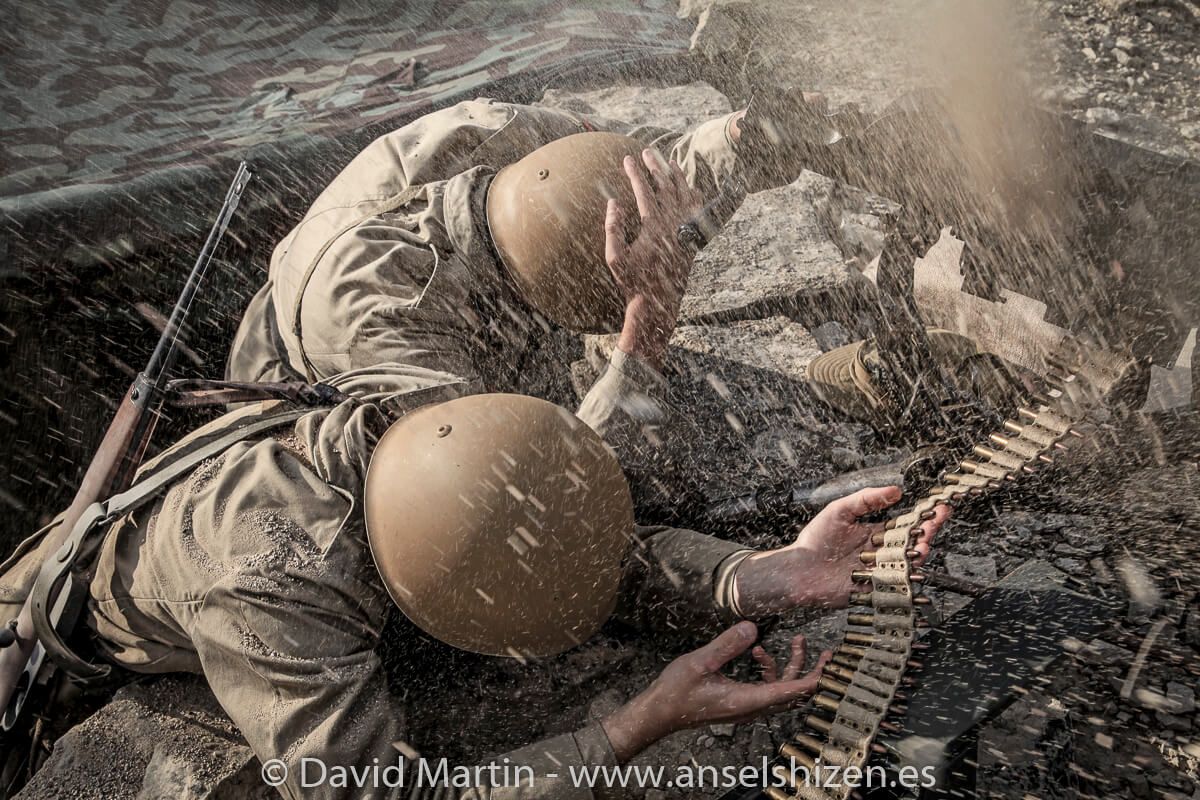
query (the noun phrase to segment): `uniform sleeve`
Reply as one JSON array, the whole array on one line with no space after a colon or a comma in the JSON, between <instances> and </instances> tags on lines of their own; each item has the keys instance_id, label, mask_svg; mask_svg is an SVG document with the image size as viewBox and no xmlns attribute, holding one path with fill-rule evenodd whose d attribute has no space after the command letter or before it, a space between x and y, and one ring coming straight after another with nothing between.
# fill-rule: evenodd
<instances>
[{"instance_id":1,"label":"uniform sleeve","mask_svg":"<svg viewBox=\"0 0 1200 800\"><path fill-rule=\"evenodd\" d=\"M242 732L255 754L275 778L287 775L278 789L285 798L443 798L447 800L568 800L605 797L602 790L574 786L572 768L614 766L616 756L598 723L509 752L481 765L447 764L440 777L450 779L450 786L437 787L441 760L407 741L402 707L388 692L381 662L372 645L374 633L352 616L332 613L325 606L280 599L293 591L272 580L252 587L225 585L212 590L194 624L193 637L206 678L219 702ZM337 778L340 767L366 770L367 787ZM473 776L472 786L454 777L465 774ZM498 766L489 773L474 769L487 764ZM410 694L420 697L419 686Z\"/></svg>"},{"instance_id":2,"label":"uniform sleeve","mask_svg":"<svg viewBox=\"0 0 1200 800\"><path fill-rule=\"evenodd\" d=\"M654 437L655 430L669 421L669 412L666 381L655 369L636 357L615 348L605 370L589 390L580 404L577 415L603 438L617 453L622 464L628 467L637 461L636 453L643 442Z\"/></svg>"},{"instance_id":3,"label":"uniform sleeve","mask_svg":"<svg viewBox=\"0 0 1200 800\"><path fill-rule=\"evenodd\" d=\"M733 590L733 576L738 564L754 552L734 543L693 531L662 526L640 527L623 576L617 615L625 621L655 631L679 630L684 633L710 633L741 618Z\"/></svg>"},{"instance_id":4,"label":"uniform sleeve","mask_svg":"<svg viewBox=\"0 0 1200 800\"><path fill-rule=\"evenodd\" d=\"M734 115L733 113L701 123L682 133L650 126L634 126L614 120L588 118L592 126L625 134L659 150L667 157L678 162L688 179L689 185L699 190L707 197L712 197L718 188L734 173L737 166L737 157L729 131Z\"/></svg>"}]
</instances>

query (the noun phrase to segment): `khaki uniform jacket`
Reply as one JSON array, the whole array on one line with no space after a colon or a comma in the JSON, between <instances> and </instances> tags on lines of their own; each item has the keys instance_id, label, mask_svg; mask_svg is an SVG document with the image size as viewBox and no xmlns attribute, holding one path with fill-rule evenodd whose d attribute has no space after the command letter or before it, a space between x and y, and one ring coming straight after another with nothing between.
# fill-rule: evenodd
<instances>
[{"instance_id":1,"label":"khaki uniform jacket","mask_svg":"<svg viewBox=\"0 0 1200 800\"><path fill-rule=\"evenodd\" d=\"M431 114L383 136L365 148L319 196L300 223L273 251L268 281L249 306L232 349L227 375L233 380L323 380L348 370L372 370L382 392L408 367L421 367L467 383L473 392L513 392L541 395L547 369L566 375L565 363L538 363L538 350L547 348L551 328L517 298L491 246L484 209L487 189L494 172L553 140L590 129L616 130L656 147L682 164L690 183L710 196L736 165L726 118L709 121L682 135L658 129L580 117L558 110L475 99ZM661 421L660 378L652 368L618 351L609 366L586 395L577 413L624 456L626 440L640 435L641 425Z\"/></svg>"},{"instance_id":2,"label":"khaki uniform jacket","mask_svg":"<svg viewBox=\"0 0 1200 800\"><path fill-rule=\"evenodd\" d=\"M236 444L176 484L158 502L114 524L103 541L97 560L86 620L103 655L135 672L201 672L260 760L281 759L290 770L281 791L287 797L405 797L412 789L302 788L301 768L306 758L346 767L395 764L400 753L394 743L421 752L421 743L410 741L402 701L388 692L377 646L392 607L367 546L360 498L372 448L392 419L369 397L310 413L274 436ZM630 557L621 602L645 623L656 613L672 615L669 624L714 629L727 613L716 600L716 581L725 581L738 546L693 532L663 528L641 528ZM480 798L580 798L613 796L570 784L568 766L614 764L614 755L601 726L595 724L506 754L512 764L531 766L539 777L532 788L457 789L440 796ZM393 372L387 405L396 412L459 395L470 388L433 372L412 368ZM187 439L182 445L262 412L258 404L228 414ZM341 388L366 394L373 375L351 375L335 380ZM403 694L419 703L420 685Z\"/></svg>"}]
</instances>

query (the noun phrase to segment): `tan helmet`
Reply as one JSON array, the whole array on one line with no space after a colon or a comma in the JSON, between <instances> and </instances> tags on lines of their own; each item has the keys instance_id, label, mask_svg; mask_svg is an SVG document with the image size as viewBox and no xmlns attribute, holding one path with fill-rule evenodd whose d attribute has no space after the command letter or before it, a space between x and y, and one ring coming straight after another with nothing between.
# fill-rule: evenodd
<instances>
[{"instance_id":1,"label":"tan helmet","mask_svg":"<svg viewBox=\"0 0 1200 800\"><path fill-rule=\"evenodd\" d=\"M632 501L627 483L613 454L594 431L568 411L545 401L521 395L493 394L463 397L406 414L381 437L370 462L365 489L365 514L368 538L375 563L394 602L417 626L445 643L471 652L519 657L554 655L582 642L595 633L614 610L623 558L633 532Z\"/></svg>"},{"instance_id":2,"label":"tan helmet","mask_svg":"<svg viewBox=\"0 0 1200 800\"><path fill-rule=\"evenodd\" d=\"M606 263L603 227L608 199L615 198L627 213L626 241L633 241L640 225L633 192L622 165L625 155L634 155L640 168L642 146L630 137L610 132L588 132L568 136L546 144L515 163L501 169L490 185L486 204L489 229L498 254L525 301L556 324L577 332L613 332L621 329L625 303Z\"/></svg>"}]
</instances>

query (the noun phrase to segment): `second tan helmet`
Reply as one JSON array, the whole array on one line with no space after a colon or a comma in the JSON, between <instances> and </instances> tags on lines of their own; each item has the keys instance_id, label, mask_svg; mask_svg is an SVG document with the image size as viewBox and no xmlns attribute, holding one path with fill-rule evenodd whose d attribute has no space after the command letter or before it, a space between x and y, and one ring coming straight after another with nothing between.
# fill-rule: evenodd
<instances>
[{"instance_id":1,"label":"second tan helmet","mask_svg":"<svg viewBox=\"0 0 1200 800\"><path fill-rule=\"evenodd\" d=\"M479 654L517 657L554 655L585 641L598 630L614 609L623 559L633 532L632 500L620 466L600 437L574 415L550 403L522 395L494 394L465 397L417 410L403 417L384 434L374 451L366 479L365 514L369 544L377 567L394 602L415 625L447 644Z\"/></svg>"},{"instance_id":2,"label":"second tan helmet","mask_svg":"<svg viewBox=\"0 0 1200 800\"><path fill-rule=\"evenodd\" d=\"M624 210L630 227L625 233L627 242L635 237L638 225L635 199L623 166L624 156L633 155L640 166L642 145L628 136L606 132L579 133L549 143L501 170L492 181L487 198L487 218L491 236L502 262L526 301L551 321L576 332L614 332L621 328L625 303L606 263L604 223L608 199L615 198Z\"/></svg>"}]
</instances>

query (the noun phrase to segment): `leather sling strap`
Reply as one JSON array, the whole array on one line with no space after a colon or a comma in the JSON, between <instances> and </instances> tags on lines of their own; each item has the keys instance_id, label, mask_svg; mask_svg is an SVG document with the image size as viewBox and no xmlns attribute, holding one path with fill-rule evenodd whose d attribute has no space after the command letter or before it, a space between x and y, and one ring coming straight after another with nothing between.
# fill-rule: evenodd
<instances>
[{"instance_id":1,"label":"leather sling strap","mask_svg":"<svg viewBox=\"0 0 1200 800\"><path fill-rule=\"evenodd\" d=\"M72 568L91 534L158 497L177 480L189 473L206 460L219 455L233 445L296 420L310 412L312 408L299 408L259 419L183 453L139 480L127 490L101 503L95 503L84 513L60 549L44 562L31 590L34 628L46 654L76 681L102 681L112 673L109 665L92 663L74 653L64 639L74 627L86 596L87 585ZM34 674L37 668L30 659Z\"/></svg>"}]
</instances>

